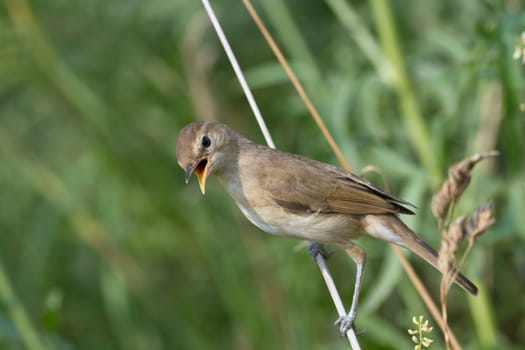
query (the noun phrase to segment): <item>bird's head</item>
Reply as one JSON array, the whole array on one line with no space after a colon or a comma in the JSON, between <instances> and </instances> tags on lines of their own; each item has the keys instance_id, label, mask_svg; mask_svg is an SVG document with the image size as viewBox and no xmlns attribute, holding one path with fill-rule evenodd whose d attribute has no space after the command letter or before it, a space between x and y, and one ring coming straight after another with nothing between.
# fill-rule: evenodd
<instances>
[{"instance_id":1,"label":"bird's head","mask_svg":"<svg viewBox=\"0 0 525 350\"><path fill-rule=\"evenodd\" d=\"M206 182L208 176L223 169L228 160L230 143L235 136L234 132L226 125L214 122L195 122L188 125L181 130L177 138L176 147L176 156L179 164L185 172L185 180L187 184L191 175L194 172L198 178L201 191L204 195Z\"/></svg>"}]
</instances>

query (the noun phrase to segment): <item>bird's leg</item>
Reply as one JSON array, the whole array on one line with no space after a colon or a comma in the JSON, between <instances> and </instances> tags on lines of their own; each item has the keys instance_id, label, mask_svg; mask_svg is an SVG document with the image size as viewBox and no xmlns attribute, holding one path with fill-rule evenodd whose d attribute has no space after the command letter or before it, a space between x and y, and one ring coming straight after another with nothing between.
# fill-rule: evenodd
<instances>
[{"instance_id":1,"label":"bird's leg","mask_svg":"<svg viewBox=\"0 0 525 350\"><path fill-rule=\"evenodd\" d=\"M333 253L334 252L329 252L325 249L323 244L316 242L312 241L308 243L308 247L307 247L309 255L314 259L314 262L318 253L319 254L325 259L328 259Z\"/></svg>"},{"instance_id":2,"label":"bird's leg","mask_svg":"<svg viewBox=\"0 0 525 350\"><path fill-rule=\"evenodd\" d=\"M366 260L366 254L364 250L359 246L353 243L345 243L343 247L350 257L353 259L357 266L356 271L356 277L354 290L351 307L349 313L346 315L339 317L335 324L339 325L339 329L342 335L346 334L347 331L354 326L354 322L357 316L357 307L361 284L363 276L363 272Z\"/></svg>"}]
</instances>

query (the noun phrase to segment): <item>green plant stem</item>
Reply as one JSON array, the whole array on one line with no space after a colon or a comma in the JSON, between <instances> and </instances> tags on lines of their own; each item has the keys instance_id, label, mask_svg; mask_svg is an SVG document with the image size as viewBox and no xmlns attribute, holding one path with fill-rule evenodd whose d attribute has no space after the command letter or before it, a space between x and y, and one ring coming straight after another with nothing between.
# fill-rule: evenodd
<instances>
[{"instance_id":1,"label":"green plant stem","mask_svg":"<svg viewBox=\"0 0 525 350\"><path fill-rule=\"evenodd\" d=\"M498 340L497 341L496 329L494 325L496 321L490 306L490 302L488 298L487 292L483 284L484 283L478 283L479 289L479 294L475 297L468 297L468 301L476 331L479 340L480 348L485 349L493 349L497 348Z\"/></svg>"},{"instance_id":2,"label":"green plant stem","mask_svg":"<svg viewBox=\"0 0 525 350\"><path fill-rule=\"evenodd\" d=\"M441 178L441 171L431 146L429 132L424 122L422 114L408 77L403 57L400 50L390 8L387 1L381 0L372 0L371 5L373 16L379 35L382 48L363 24L353 9L343 0L326 0L328 4L341 23L346 27L362 51L368 58L384 81L393 86L399 97L403 121L406 126L409 139L413 146L421 163L425 168L432 186L437 189Z\"/></svg>"},{"instance_id":3,"label":"green plant stem","mask_svg":"<svg viewBox=\"0 0 525 350\"><path fill-rule=\"evenodd\" d=\"M429 132L426 126L419 106L412 87L409 80L403 56L400 47L389 2L384 0L371 0L370 2L374 21L378 32L383 51L389 62L392 70L392 84L398 95L401 105L402 117L407 128L409 138L421 162L425 167L431 183L434 188L438 186L441 178L439 165L431 146Z\"/></svg>"},{"instance_id":4,"label":"green plant stem","mask_svg":"<svg viewBox=\"0 0 525 350\"><path fill-rule=\"evenodd\" d=\"M28 315L23 306L19 301L13 290L11 283L3 267L3 265L0 261L0 298L5 305L11 318L19 333L21 338L28 350L41 350L45 349L43 343L40 339Z\"/></svg>"}]
</instances>

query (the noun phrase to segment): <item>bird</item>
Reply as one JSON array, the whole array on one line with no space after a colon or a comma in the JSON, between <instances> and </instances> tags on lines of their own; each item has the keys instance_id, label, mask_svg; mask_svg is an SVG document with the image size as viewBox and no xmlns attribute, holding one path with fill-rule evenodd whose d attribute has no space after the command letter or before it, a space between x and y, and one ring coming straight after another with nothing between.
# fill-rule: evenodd
<instances>
[{"instance_id":1,"label":"bird","mask_svg":"<svg viewBox=\"0 0 525 350\"><path fill-rule=\"evenodd\" d=\"M350 311L336 321L342 335L354 326L367 252L353 241L365 236L377 238L409 249L439 271L438 253L420 238L399 218L400 214L412 215L411 204L391 194L353 173L313 159L260 145L241 135L225 124L212 121L198 121L189 124L180 130L176 143L176 156L178 163L185 173L185 182L188 183L192 174L197 176L201 192L205 194L207 179L212 176L218 179L247 219L261 230L271 234L315 242L312 249L322 244L331 244L343 248L356 264L356 277ZM477 287L458 270L454 281L467 292L477 295Z\"/></svg>"}]
</instances>

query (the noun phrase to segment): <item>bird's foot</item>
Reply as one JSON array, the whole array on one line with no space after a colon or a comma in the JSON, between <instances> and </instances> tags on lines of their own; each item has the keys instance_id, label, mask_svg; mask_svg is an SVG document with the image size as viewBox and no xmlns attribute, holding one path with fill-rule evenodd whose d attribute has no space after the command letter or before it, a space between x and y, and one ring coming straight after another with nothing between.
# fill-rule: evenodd
<instances>
[{"instance_id":1,"label":"bird's foot","mask_svg":"<svg viewBox=\"0 0 525 350\"><path fill-rule=\"evenodd\" d=\"M308 245L308 253L315 261L317 254L320 254L324 259L328 259L334 252L333 251L329 252L324 248L324 245L317 242L309 242Z\"/></svg>"},{"instance_id":2,"label":"bird's foot","mask_svg":"<svg viewBox=\"0 0 525 350\"><path fill-rule=\"evenodd\" d=\"M339 326L339 331L341 335L341 336L345 336L349 329L350 331L353 327L355 331L355 325L354 323L357 316L357 313L350 312L349 314L341 316L336 320L334 324Z\"/></svg>"}]
</instances>

